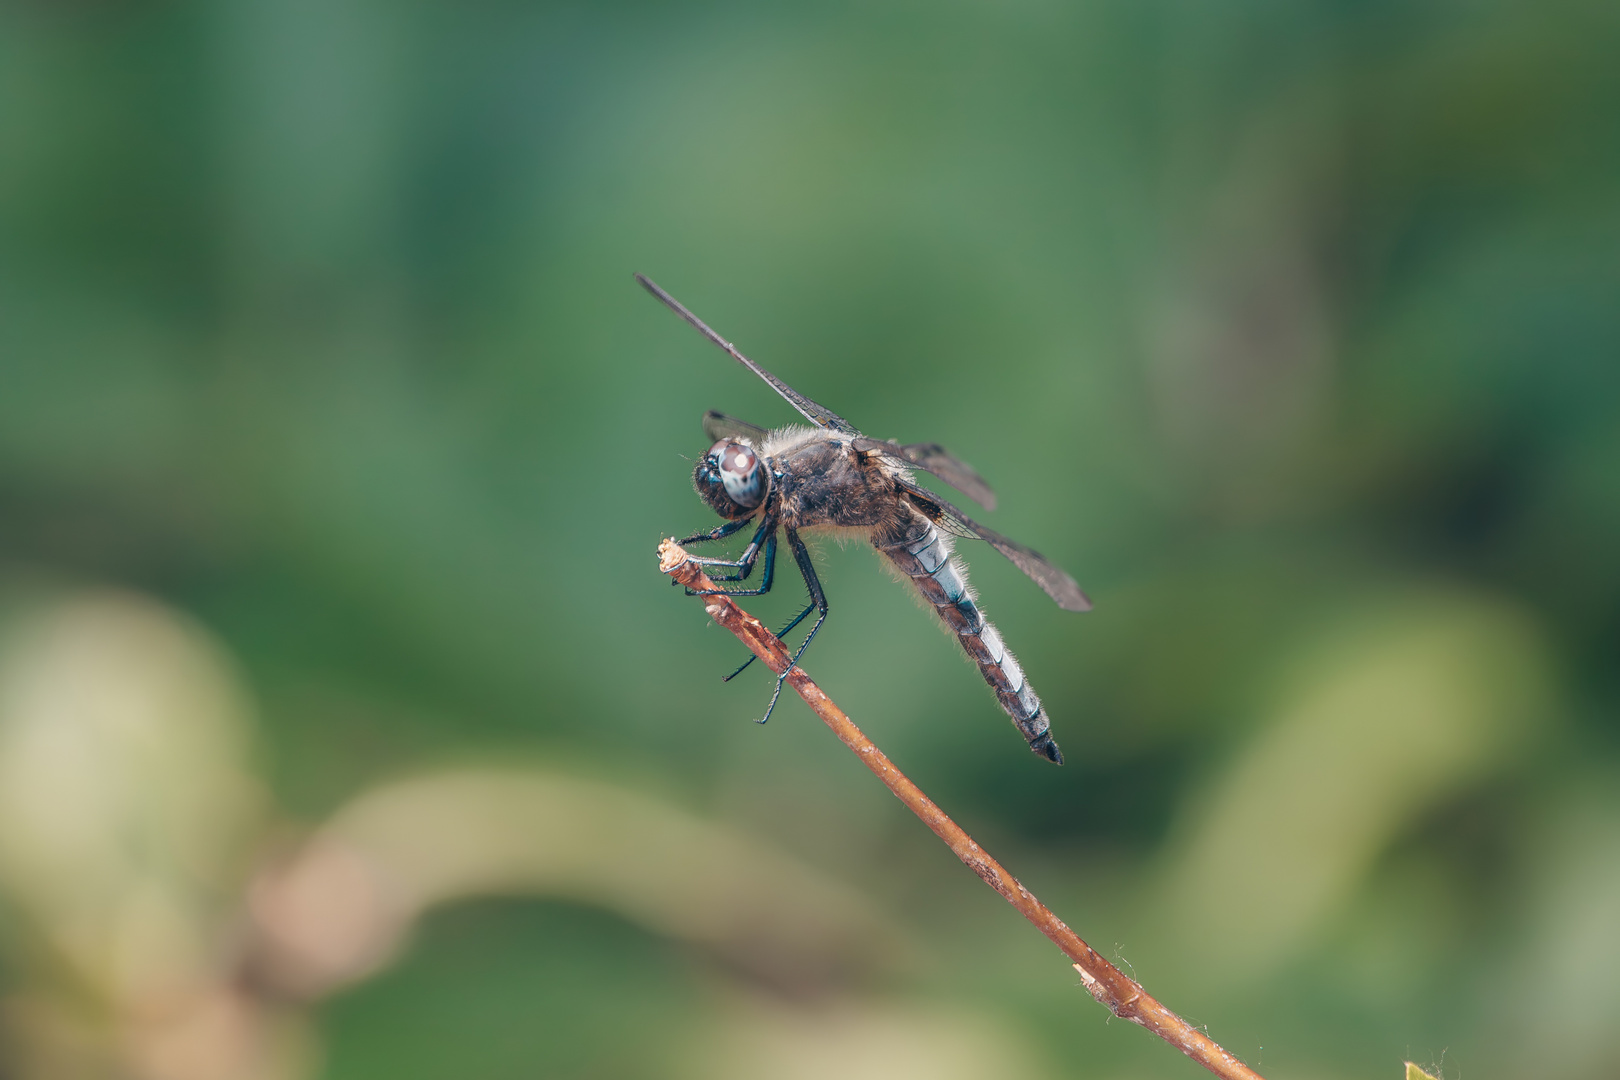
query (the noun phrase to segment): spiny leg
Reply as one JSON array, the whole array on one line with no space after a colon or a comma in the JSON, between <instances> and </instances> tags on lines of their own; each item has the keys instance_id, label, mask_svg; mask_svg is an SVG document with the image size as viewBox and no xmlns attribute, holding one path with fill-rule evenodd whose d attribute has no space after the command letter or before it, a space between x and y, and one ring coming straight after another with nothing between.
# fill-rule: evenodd
<instances>
[{"instance_id":1,"label":"spiny leg","mask_svg":"<svg viewBox=\"0 0 1620 1080\"><path fill-rule=\"evenodd\" d=\"M787 528L785 532L797 564L810 595L812 605L818 612L818 617L804 640L799 646L786 669L777 677L774 691L764 717L757 722L762 724L767 722L781 693L783 683L789 672L795 667L826 617L829 607L809 553L795 529Z\"/></svg>"},{"instance_id":2,"label":"spiny leg","mask_svg":"<svg viewBox=\"0 0 1620 1080\"><path fill-rule=\"evenodd\" d=\"M712 581L743 581L751 574L754 564L760 555L762 538L765 566L762 584L758 589L745 589L685 590L687 595L762 595L770 590L773 578L776 543L776 517L768 513L763 515L748 546L737 560L726 560L687 555L690 562L707 567L736 567L737 573L712 575Z\"/></svg>"},{"instance_id":3,"label":"spiny leg","mask_svg":"<svg viewBox=\"0 0 1620 1080\"><path fill-rule=\"evenodd\" d=\"M683 547L696 543L714 541L726 538L742 529L752 521L751 516L738 519L730 520L711 530L694 534L678 541L679 545Z\"/></svg>"},{"instance_id":4,"label":"spiny leg","mask_svg":"<svg viewBox=\"0 0 1620 1080\"><path fill-rule=\"evenodd\" d=\"M777 545L776 535L774 529L765 540L764 549L764 566L760 587L753 589L734 589L718 588L710 590L696 590L686 587L685 592L687 596L710 595L753 596L767 594L772 587L774 575L774 563ZM733 577L721 577L716 580L740 580L747 577L752 567L753 557L749 557L748 566L740 575Z\"/></svg>"},{"instance_id":5,"label":"spiny leg","mask_svg":"<svg viewBox=\"0 0 1620 1080\"><path fill-rule=\"evenodd\" d=\"M769 531L774 531L774 521L769 515L761 516L758 527L748 545L737 560L731 560L689 555L688 561L707 567L727 567L737 571L730 574L713 574L710 579L720 581L732 581L743 580L748 576L759 553L762 538ZM715 538L721 538L740 529L741 524L727 530L727 526L719 527L708 534L702 534L699 540L707 540L716 534L721 534ZM687 595L695 595L689 588ZM745 523L752 519L739 519Z\"/></svg>"},{"instance_id":6,"label":"spiny leg","mask_svg":"<svg viewBox=\"0 0 1620 1080\"><path fill-rule=\"evenodd\" d=\"M813 602L806 607L775 635L779 639L788 633L815 609L817 605ZM737 669L723 678L722 682L729 682L740 674L758 658L751 653L749 658Z\"/></svg>"},{"instance_id":7,"label":"spiny leg","mask_svg":"<svg viewBox=\"0 0 1620 1080\"><path fill-rule=\"evenodd\" d=\"M680 546L685 547L695 543L717 541L728 537L739 531L751 522L753 518L741 518L727 521L709 531L697 533L677 541ZM712 565L715 560L706 560L689 554L688 559L692 561L702 561L706 565ZM720 578L724 580L738 580L734 574ZM679 584L671 577L670 586ZM691 591L687 590L689 596Z\"/></svg>"}]
</instances>

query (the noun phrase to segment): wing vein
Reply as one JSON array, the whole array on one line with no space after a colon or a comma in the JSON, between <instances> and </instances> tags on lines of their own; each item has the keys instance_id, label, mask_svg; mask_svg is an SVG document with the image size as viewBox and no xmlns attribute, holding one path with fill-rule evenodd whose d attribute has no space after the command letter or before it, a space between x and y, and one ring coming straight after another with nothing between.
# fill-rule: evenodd
<instances>
[{"instance_id":1,"label":"wing vein","mask_svg":"<svg viewBox=\"0 0 1620 1080\"><path fill-rule=\"evenodd\" d=\"M958 536L985 540L1040 586L1062 609L1074 611L1090 611L1091 603L1073 578L1038 552L1014 541L974 521L941 497L898 476L895 481L905 492L912 504L937 525Z\"/></svg>"}]
</instances>

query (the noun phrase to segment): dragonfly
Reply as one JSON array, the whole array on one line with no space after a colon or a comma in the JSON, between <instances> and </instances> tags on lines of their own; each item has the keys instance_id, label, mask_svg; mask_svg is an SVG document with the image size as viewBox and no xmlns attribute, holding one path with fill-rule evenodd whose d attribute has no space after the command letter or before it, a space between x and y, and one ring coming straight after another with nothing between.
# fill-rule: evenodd
<instances>
[{"instance_id":1,"label":"dragonfly","mask_svg":"<svg viewBox=\"0 0 1620 1080\"><path fill-rule=\"evenodd\" d=\"M687 590L688 595L763 596L773 585L779 532L784 537L809 594L808 604L777 635L785 636L814 612L816 619L777 683L761 724L768 720L780 696L786 673L796 666L828 615L829 606L803 535L824 532L865 537L918 590L978 668L1004 710L1037 756L1063 764L1045 708L1020 666L978 604L955 544L958 539L982 540L1009 559L1066 611L1087 611L1092 605L1073 578L1040 554L980 524L914 479L917 471L929 473L988 509L995 509L995 494L975 470L935 443L902 444L866 436L839 415L805 397L748 358L648 277L634 276L647 291L772 388L811 424L766 429L710 409L701 422L712 446L696 464L692 480L699 497L725 521L720 526L680 539L681 546L724 540L754 524L752 537L737 559L691 556L692 562L708 567L714 590ZM747 584L756 565L763 564L757 586ZM733 679L750 665L752 657L726 679Z\"/></svg>"}]
</instances>

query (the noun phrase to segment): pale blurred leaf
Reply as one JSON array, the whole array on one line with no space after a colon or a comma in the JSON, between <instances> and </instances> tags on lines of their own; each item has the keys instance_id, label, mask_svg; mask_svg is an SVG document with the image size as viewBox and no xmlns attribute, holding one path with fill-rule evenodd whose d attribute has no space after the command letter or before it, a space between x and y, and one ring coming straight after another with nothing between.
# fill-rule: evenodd
<instances>
[{"instance_id":1,"label":"pale blurred leaf","mask_svg":"<svg viewBox=\"0 0 1620 1080\"><path fill-rule=\"evenodd\" d=\"M558 899L605 908L659 935L700 945L779 985L803 990L856 973L890 968L912 950L907 931L882 916L858 894L763 843L640 791L548 770L507 768L430 773L373 787L340 809L291 860L266 875L254 889L254 909L279 981L295 992L310 996L377 971L428 909L482 897L517 896Z\"/></svg>"},{"instance_id":2,"label":"pale blurred leaf","mask_svg":"<svg viewBox=\"0 0 1620 1080\"><path fill-rule=\"evenodd\" d=\"M1181 824L1182 838L1166 886L1174 938L1223 979L1266 971L1293 954L1348 901L1379 851L1416 816L1501 766L1549 709L1545 647L1532 622L1515 609L1465 594L1403 600L1360 614L1327 634L1293 666L1275 714L1251 745L1219 777L1208 797L1188 802Z\"/></svg>"},{"instance_id":3,"label":"pale blurred leaf","mask_svg":"<svg viewBox=\"0 0 1620 1080\"><path fill-rule=\"evenodd\" d=\"M252 736L246 699L225 652L201 627L161 604L134 594L101 591L50 601L13 617L0 644L0 886L94 985L109 993L136 992L154 980L186 977L190 965L209 963L203 956L259 825L264 793L248 765Z\"/></svg>"}]
</instances>

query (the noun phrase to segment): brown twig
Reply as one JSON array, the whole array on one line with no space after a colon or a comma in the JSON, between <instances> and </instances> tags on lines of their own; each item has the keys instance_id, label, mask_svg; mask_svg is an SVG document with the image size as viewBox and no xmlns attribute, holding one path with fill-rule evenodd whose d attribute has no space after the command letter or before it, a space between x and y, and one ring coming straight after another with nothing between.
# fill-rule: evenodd
<instances>
[{"instance_id":1,"label":"brown twig","mask_svg":"<svg viewBox=\"0 0 1620 1080\"><path fill-rule=\"evenodd\" d=\"M1087 990L1114 1015L1147 1028L1216 1075L1229 1080L1263 1080L1257 1073L1144 991L1141 986L1096 952L1027 890L896 767L800 668L794 667L785 679L846 746L973 871L1008 901L1071 959ZM791 654L777 637L723 594L702 595L708 615L736 636L778 675L788 669ZM660 569L682 585L695 590L712 590L717 587L672 538L659 545Z\"/></svg>"}]
</instances>

